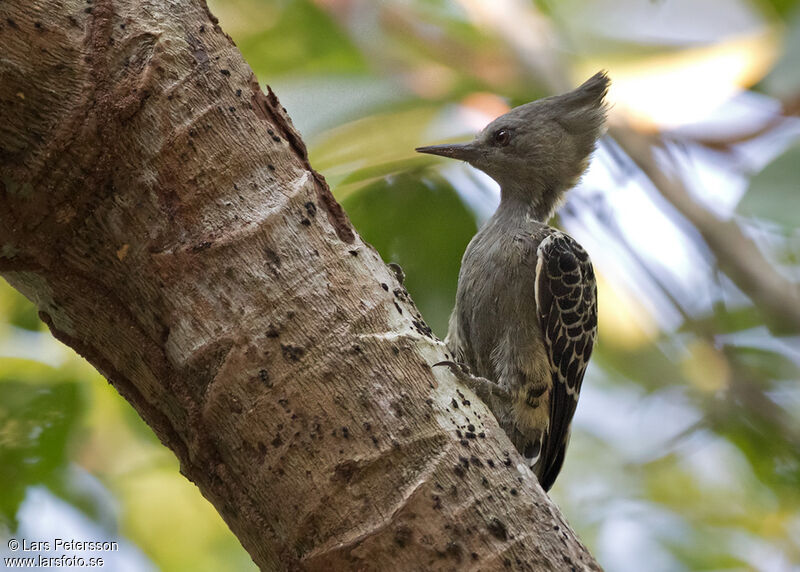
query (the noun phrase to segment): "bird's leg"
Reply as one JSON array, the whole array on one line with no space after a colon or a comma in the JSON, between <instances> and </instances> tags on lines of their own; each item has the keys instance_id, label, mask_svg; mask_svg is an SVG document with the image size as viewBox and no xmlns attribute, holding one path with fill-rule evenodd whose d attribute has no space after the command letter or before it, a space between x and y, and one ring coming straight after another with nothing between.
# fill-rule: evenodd
<instances>
[{"instance_id":1,"label":"bird's leg","mask_svg":"<svg viewBox=\"0 0 800 572\"><path fill-rule=\"evenodd\" d=\"M487 404L494 415L500 420L506 416L511 404L511 396L509 392L497 384L485 378L472 375L469 371L466 365L451 361L441 361L432 366L448 366L450 370L457 378L460 382L468 387L483 401Z\"/></svg>"}]
</instances>

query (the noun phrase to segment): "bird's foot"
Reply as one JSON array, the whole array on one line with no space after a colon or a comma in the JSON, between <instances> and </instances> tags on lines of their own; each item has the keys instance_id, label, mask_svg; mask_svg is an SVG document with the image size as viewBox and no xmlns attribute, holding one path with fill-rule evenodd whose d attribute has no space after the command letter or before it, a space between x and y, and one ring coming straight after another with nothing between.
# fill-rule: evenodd
<instances>
[{"instance_id":1,"label":"bird's foot","mask_svg":"<svg viewBox=\"0 0 800 572\"><path fill-rule=\"evenodd\" d=\"M447 360L434 364L433 367L442 366L448 366L450 370L460 382L468 387L494 411L500 405L508 404L511 400L511 396L507 390L501 387L496 383L485 378L472 375L465 364Z\"/></svg>"}]
</instances>

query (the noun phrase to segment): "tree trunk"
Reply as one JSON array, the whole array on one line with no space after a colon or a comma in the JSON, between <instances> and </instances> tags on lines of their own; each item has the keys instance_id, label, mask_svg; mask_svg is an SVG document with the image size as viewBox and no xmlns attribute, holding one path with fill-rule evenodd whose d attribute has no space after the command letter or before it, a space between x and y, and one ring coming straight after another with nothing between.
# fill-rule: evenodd
<instances>
[{"instance_id":1,"label":"tree trunk","mask_svg":"<svg viewBox=\"0 0 800 572\"><path fill-rule=\"evenodd\" d=\"M443 368L430 365L448 357L404 290L373 248L361 241L320 175L308 165L304 145L272 91L264 95L251 71L202 0L20 0L0 3L0 106L0 274L35 303L54 335L86 358L116 387L180 460L182 473L200 488L263 570L397 569L599 569L539 486L483 404Z\"/></svg>"}]
</instances>

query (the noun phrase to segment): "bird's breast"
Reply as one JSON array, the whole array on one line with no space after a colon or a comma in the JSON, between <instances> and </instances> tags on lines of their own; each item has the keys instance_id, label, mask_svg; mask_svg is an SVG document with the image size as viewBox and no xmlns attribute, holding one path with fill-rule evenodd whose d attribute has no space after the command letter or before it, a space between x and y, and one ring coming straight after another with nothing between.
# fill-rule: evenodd
<instances>
[{"instance_id":1,"label":"bird's breast","mask_svg":"<svg viewBox=\"0 0 800 572\"><path fill-rule=\"evenodd\" d=\"M510 367L529 369L523 361L535 358L544 351L535 304L535 264L531 264L531 249L534 254L536 245L530 232L523 230L479 233L470 244L463 259L458 288L457 301L459 336L468 351L464 352L471 367L476 374L501 383L505 370Z\"/></svg>"}]
</instances>

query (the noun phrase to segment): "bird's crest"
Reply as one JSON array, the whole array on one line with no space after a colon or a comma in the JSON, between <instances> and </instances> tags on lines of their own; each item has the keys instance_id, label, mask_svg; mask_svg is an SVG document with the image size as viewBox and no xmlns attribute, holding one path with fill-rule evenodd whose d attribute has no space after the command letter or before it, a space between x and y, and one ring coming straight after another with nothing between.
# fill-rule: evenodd
<instances>
[{"instance_id":1,"label":"bird's crest","mask_svg":"<svg viewBox=\"0 0 800 572\"><path fill-rule=\"evenodd\" d=\"M545 101L552 100L562 111L557 120L566 130L574 133L590 131L596 131L600 132L604 129L606 116L608 108L605 98L610 86L610 80L605 71L600 71L572 91L543 100Z\"/></svg>"}]
</instances>

